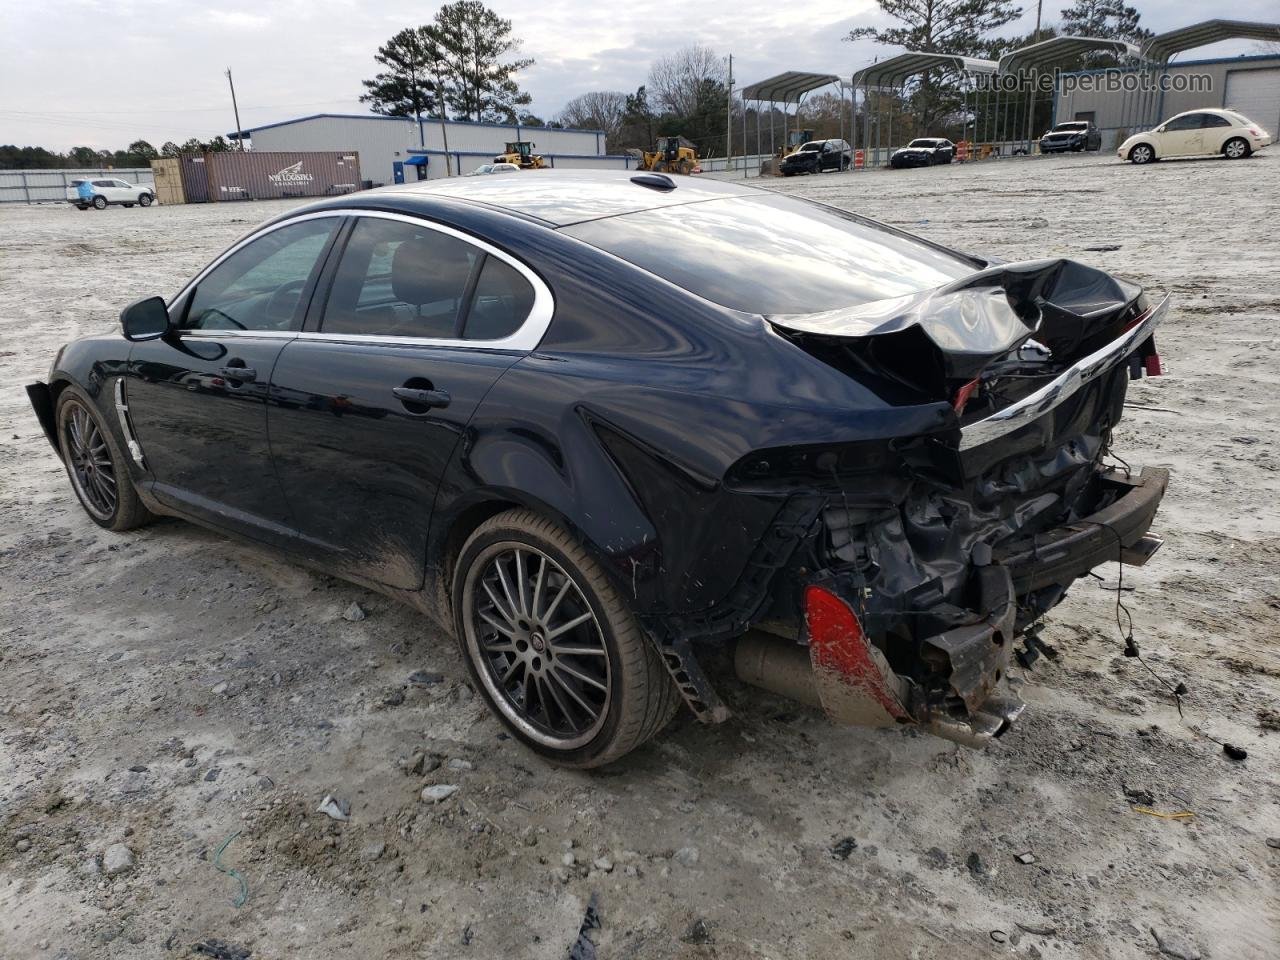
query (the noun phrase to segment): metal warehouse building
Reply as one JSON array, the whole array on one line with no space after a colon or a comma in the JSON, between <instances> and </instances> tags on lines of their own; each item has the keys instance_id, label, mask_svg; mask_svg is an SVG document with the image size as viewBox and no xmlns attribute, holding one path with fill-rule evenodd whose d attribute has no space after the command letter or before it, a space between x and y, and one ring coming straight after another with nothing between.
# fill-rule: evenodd
<instances>
[{"instance_id":1,"label":"metal warehouse building","mask_svg":"<svg viewBox=\"0 0 1280 960\"><path fill-rule=\"evenodd\" d=\"M629 157L605 155L605 136L603 131L533 127L521 125L423 119L420 132L414 119L371 115L318 114L244 130L253 150L309 152L355 150L359 155L363 177L374 185L446 177L446 144L453 175L468 172L502 152L507 141L530 140L552 167L627 168Z\"/></svg>"},{"instance_id":2,"label":"metal warehouse building","mask_svg":"<svg viewBox=\"0 0 1280 960\"><path fill-rule=\"evenodd\" d=\"M1055 121L1092 120L1103 132L1103 150L1111 149L1126 134L1152 126L1178 113L1199 108L1227 108L1238 112L1259 124L1274 137L1280 133L1280 54L1188 61L1170 64L1163 68L1170 89L1154 94L1152 121L1146 124L1136 124L1132 97L1118 91L1075 89L1080 79L1100 78L1109 71L1099 70L1063 74L1059 81L1056 98ZM1136 77L1136 70L1112 68L1112 77Z\"/></svg>"}]
</instances>

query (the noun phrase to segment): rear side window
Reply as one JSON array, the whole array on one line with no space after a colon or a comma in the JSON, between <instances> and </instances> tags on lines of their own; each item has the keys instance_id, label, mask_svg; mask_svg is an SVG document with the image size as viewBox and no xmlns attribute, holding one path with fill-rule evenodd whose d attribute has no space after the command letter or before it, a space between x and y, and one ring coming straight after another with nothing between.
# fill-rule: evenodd
<instances>
[{"instance_id":1,"label":"rear side window","mask_svg":"<svg viewBox=\"0 0 1280 960\"><path fill-rule=\"evenodd\" d=\"M372 217L358 219L344 250L330 290L321 325L322 333L439 339L500 340L516 332L528 317L536 300L533 287L521 273L501 259L468 242L422 224Z\"/></svg>"},{"instance_id":2,"label":"rear side window","mask_svg":"<svg viewBox=\"0 0 1280 960\"><path fill-rule=\"evenodd\" d=\"M493 256L487 256L477 280L463 336L469 340L497 340L511 335L520 327L533 308L535 294L533 288L527 279L507 263Z\"/></svg>"},{"instance_id":3,"label":"rear side window","mask_svg":"<svg viewBox=\"0 0 1280 960\"><path fill-rule=\"evenodd\" d=\"M803 314L831 310L926 290L974 272L979 265L965 257L834 209L782 195L728 198L658 208L571 225L562 231L626 260L711 301L736 310L765 315Z\"/></svg>"},{"instance_id":4,"label":"rear side window","mask_svg":"<svg viewBox=\"0 0 1280 960\"><path fill-rule=\"evenodd\" d=\"M423 225L370 217L358 219L347 243L331 287L320 329L325 333L446 339L457 338L473 273L484 252L466 242Z\"/></svg>"},{"instance_id":5,"label":"rear side window","mask_svg":"<svg viewBox=\"0 0 1280 960\"><path fill-rule=\"evenodd\" d=\"M1203 114L1202 126L1206 128L1215 127L1228 127L1232 125L1227 118L1214 114Z\"/></svg>"}]
</instances>

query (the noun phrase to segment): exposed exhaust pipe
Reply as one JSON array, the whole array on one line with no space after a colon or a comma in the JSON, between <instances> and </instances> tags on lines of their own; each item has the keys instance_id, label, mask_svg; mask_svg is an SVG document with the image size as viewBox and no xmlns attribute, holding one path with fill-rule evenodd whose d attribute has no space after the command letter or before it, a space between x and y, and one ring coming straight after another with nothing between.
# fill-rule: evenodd
<instances>
[{"instance_id":1,"label":"exposed exhaust pipe","mask_svg":"<svg viewBox=\"0 0 1280 960\"><path fill-rule=\"evenodd\" d=\"M761 631L752 630L739 639L734 654L735 673L741 681L819 709L823 707L818 692L808 648Z\"/></svg>"}]
</instances>

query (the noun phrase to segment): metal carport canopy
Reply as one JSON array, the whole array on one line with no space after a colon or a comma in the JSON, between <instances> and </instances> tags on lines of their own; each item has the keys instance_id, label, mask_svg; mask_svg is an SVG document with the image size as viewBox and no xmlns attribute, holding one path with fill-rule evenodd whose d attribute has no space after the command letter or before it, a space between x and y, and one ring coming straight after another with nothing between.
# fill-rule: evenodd
<instances>
[{"instance_id":1,"label":"metal carport canopy","mask_svg":"<svg viewBox=\"0 0 1280 960\"><path fill-rule=\"evenodd\" d=\"M1038 68L1064 62L1084 53L1102 51L1133 57L1139 56L1139 48L1133 44L1120 40L1073 36L1060 36L1022 47L1004 54L999 61L999 74L1008 74L1031 68Z\"/></svg>"},{"instance_id":2,"label":"metal carport canopy","mask_svg":"<svg viewBox=\"0 0 1280 960\"><path fill-rule=\"evenodd\" d=\"M950 68L969 73L993 74L997 71L997 63L993 61L951 54L915 52L907 51L853 73L851 82L854 87L864 86L868 87L896 81L932 68Z\"/></svg>"},{"instance_id":3,"label":"metal carport canopy","mask_svg":"<svg viewBox=\"0 0 1280 960\"><path fill-rule=\"evenodd\" d=\"M745 100L791 103L795 98L811 91L841 81L837 75L789 71L744 87L739 94Z\"/></svg>"},{"instance_id":4,"label":"metal carport canopy","mask_svg":"<svg viewBox=\"0 0 1280 960\"><path fill-rule=\"evenodd\" d=\"M1176 53L1229 39L1250 39L1275 42L1280 42L1280 23L1270 23L1213 19L1156 35L1145 42L1142 48L1142 59L1157 64L1164 64Z\"/></svg>"}]
</instances>

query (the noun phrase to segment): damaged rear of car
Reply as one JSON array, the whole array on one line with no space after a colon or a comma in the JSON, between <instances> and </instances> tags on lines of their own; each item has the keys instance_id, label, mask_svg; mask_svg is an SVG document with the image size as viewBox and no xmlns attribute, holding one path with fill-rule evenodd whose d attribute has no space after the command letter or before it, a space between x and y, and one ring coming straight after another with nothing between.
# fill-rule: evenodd
<instances>
[{"instance_id":1,"label":"damaged rear of car","mask_svg":"<svg viewBox=\"0 0 1280 960\"><path fill-rule=\"evenodd\" d=\"M821 706L836 720L869 725L915 723L949 739L976 745L1003 732L1023 708L1005 677L1019 641L1024 659L1038 654L1035 626L1079 577L1106 560L1142 564L1161 542L1149 531L1167 482L1165 470L1113 468L1107 458L1129 379L1161 372L1154 336L1168 300L1151 301L1139 287L1069 259L990 264L837 211L776 197L767 201L772 242L753 241L750 211L714 211L715 203L685 209L701 239L719 234L713 267L661 259L639 244L624 216L606 232L590 224L572 232L716 302L745 312L758 303L766 340L774 339L828 371L828 408L822 415L777 413L785 425L785 442L764 444L737 459L722 476L724 495L767 499L779 505L733 589L702 615L647 618L664 641L678 681L700 641L747 632L736 646L737 673L748 682ZM812 218L797 235L845 230L852 234L843 259L839 242L818 245L836 262L814 267L793 252L788 217ZM693 707L707 717L724 711L697 669L685 669L681 686ZM673 213L639 215L650 238ZM858 387L855 401L836 379ZM757 383L774 379L761 369Z\"/></svg>"}]
</instances>

